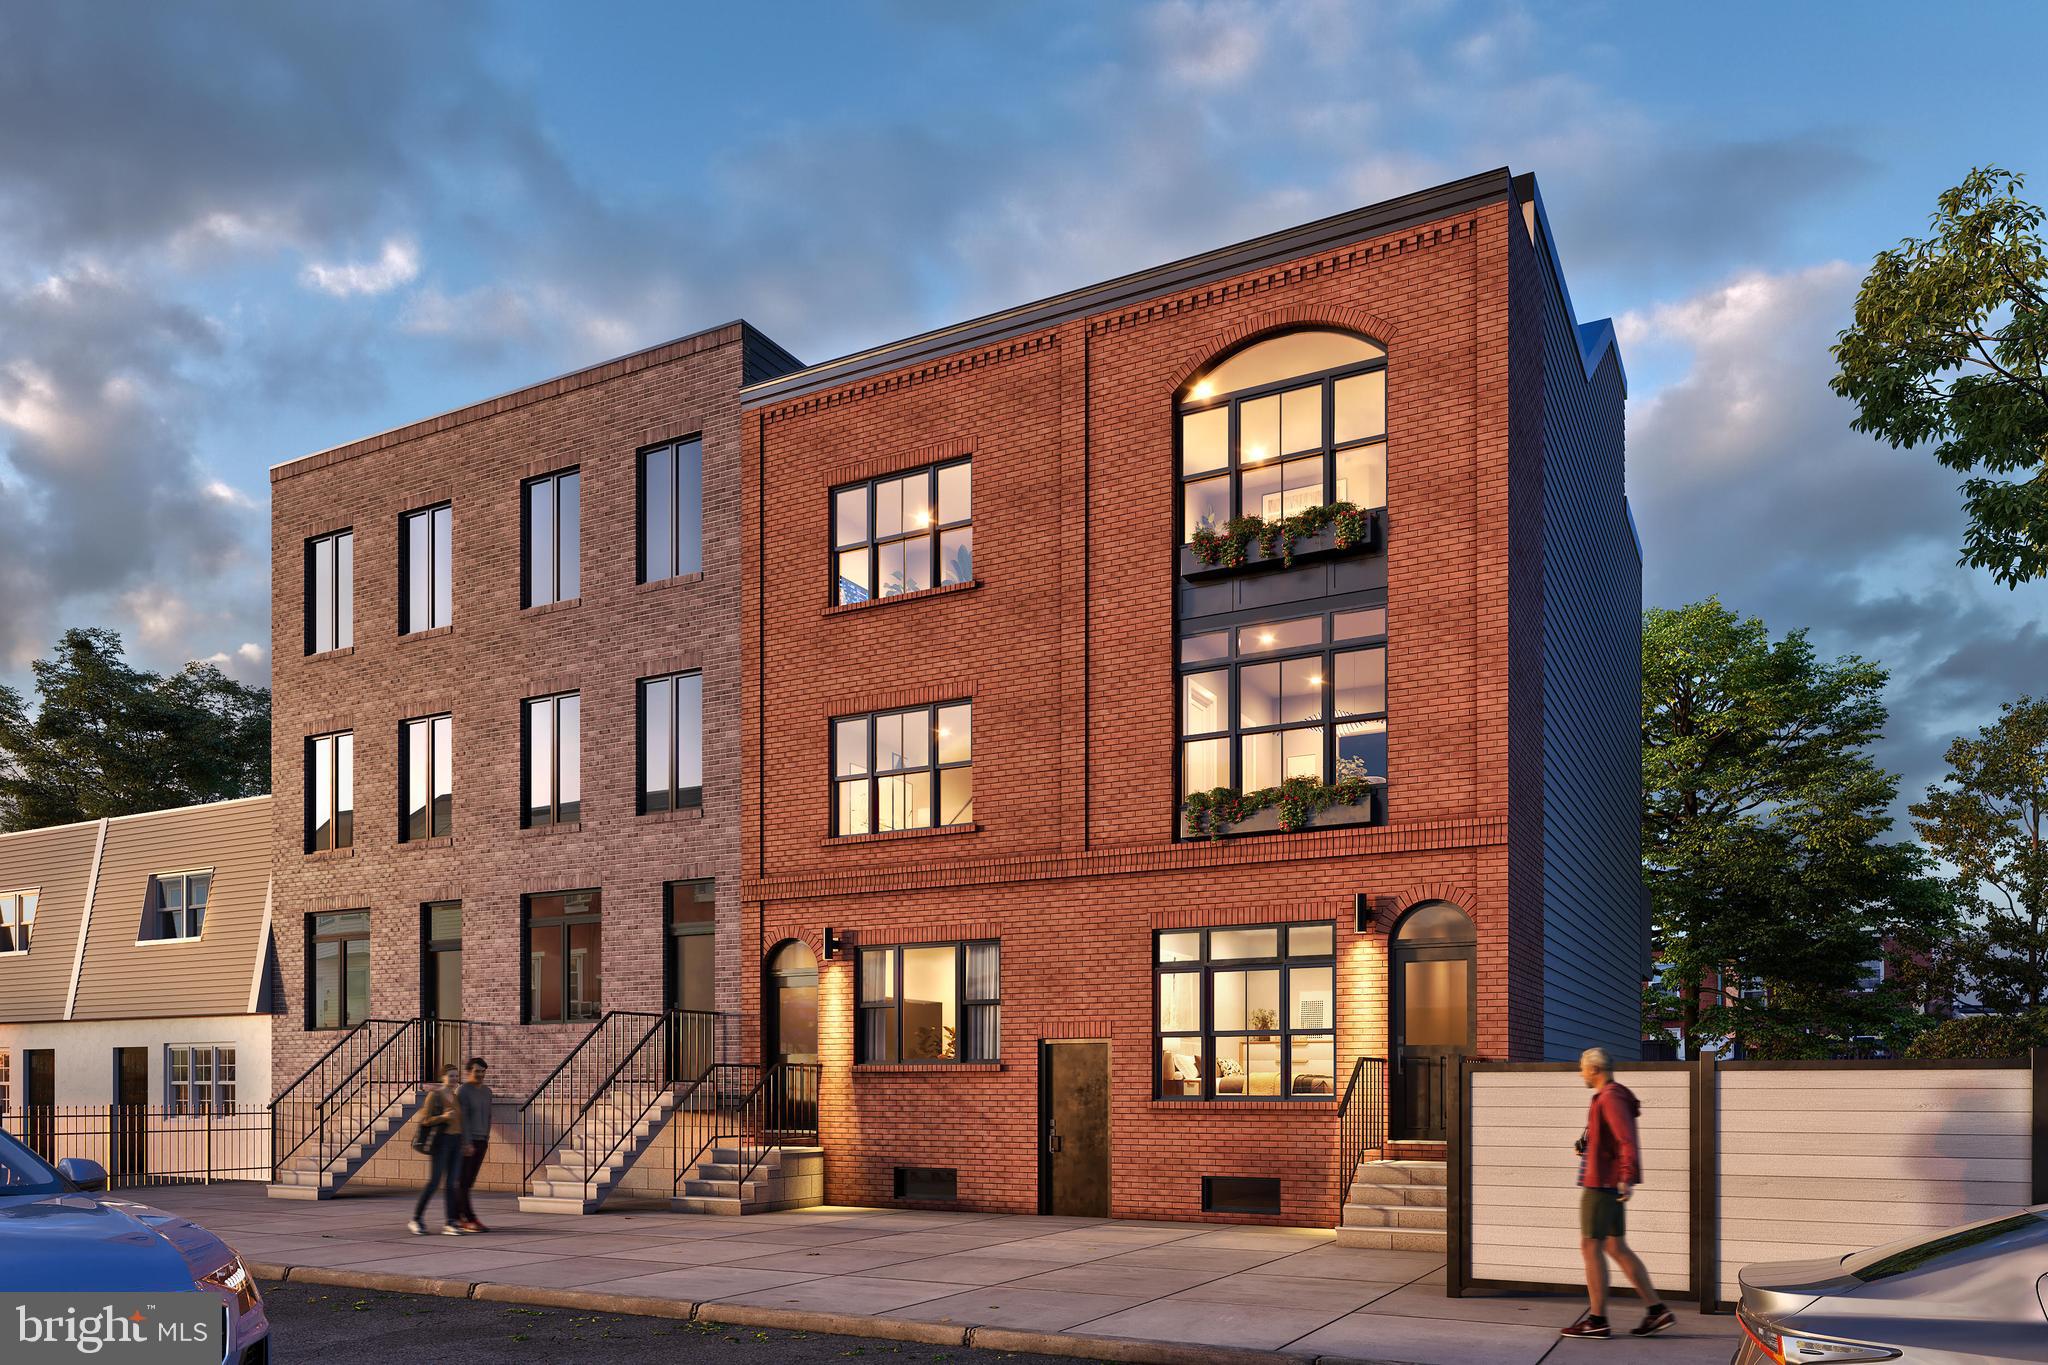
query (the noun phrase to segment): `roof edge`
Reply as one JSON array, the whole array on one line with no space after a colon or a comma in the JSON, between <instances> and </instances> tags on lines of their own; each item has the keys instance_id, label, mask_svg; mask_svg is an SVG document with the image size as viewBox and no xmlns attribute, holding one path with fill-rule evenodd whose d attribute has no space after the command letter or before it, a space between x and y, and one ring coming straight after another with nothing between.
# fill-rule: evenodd
<instances>
[{"instance_id":1,"label":"roof edge","mask_svg":"<svg viewBox=\"0 0 2048 1365\"><path fill-rule=\"evenodd\" d=\"M1513 189L1518 202L1530 211L1533 222L1532 236L1536 239L1549 276L1560 297L1579 350L1585 379L1590 382L1608 352L1613 354L1624 400L1628 392L1628 383L1616 333L1611 317L1582 323L1578 321L1536 177L1533 172L1526 172L1513 178Z\"/></svg>"},{"instance_id":2,"label":"roof edge","mask_svg":"<svg viewBox=\"0 0 2048 1365\"><path fill-rule=\"evenodd\" d=\"M1379 235L1513 196L1513 172L1502 167L1142 270L830 360L741 388L742 407L750 408L840 386L855 380L1113 308L1124 303L1168 293L1369 236Z\"/></svg>"}]
</instances>

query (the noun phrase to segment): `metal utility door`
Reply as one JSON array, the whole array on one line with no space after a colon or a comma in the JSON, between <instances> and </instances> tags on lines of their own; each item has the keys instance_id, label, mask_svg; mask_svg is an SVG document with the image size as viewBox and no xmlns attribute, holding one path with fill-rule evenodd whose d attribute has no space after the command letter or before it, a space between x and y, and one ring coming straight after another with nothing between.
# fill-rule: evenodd
<instances>
[{"instance_id":1,"label":"metal utility door","mask_svg":"<svg viewBox=\"0 0 2048 1365\"><path fill-rule=\"evenodd\" d=\"M1108 1217L1110 1209L1109 1043L1105 1042L1046 1042L1041 1044L1040 1157L1040 1206L1043 1213L1065 1216Z\"/></svg>"},{"instance_id":2,"label":"metal utility door","mask_svg":"<svg viewBox=\"0 0 2048 1365\"><path fill-rule=\"evenodd\" d=\"M113 1050L115 1078L115 1108L111 1118L109 1175L120 1181L146 1174L147 1161L148 1049L144 1047L120 1047Z\"/></svg>"}]
</instances>

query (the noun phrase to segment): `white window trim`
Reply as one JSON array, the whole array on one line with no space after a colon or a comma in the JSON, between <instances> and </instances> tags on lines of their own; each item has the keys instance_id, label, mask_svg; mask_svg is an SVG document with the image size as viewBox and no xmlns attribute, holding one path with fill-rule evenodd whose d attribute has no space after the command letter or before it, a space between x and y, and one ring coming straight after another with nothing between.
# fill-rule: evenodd
<instances>
[{"instance_id":1,"label":"white window trim","mask_svg":"<svg viewBox=\"0 0 2048 1365\"><path fill-rule=\"evenodd\" d=\"M164 871L150 874L150 881L159 884L167 878L187 879L203 875L209 879L208 910L212 910L213 894L213 884L217 870L216 865L202 868ZM190 945L204 942L204 922L198 935L152 938L137 937L134 947L151 947L159 945ZM145 906L142 927L147 924L149 912L145 893Z\"/></svg>"},{"instance_id":2,"label":"white window trim","mask_svg":"<svg viewBox=\"0 0 2048 1365\"><path fill-rule=\"evenodd\" d=\"M39 885L34 887L21 887L0 891L0 898L32 896L36 897L38 914L40 913L43 888ZM32 953L32 947L9 949L0 952L0 958L25 957ZM34 933L30 933L33 942Z\"/></svg>"}]
</instances>

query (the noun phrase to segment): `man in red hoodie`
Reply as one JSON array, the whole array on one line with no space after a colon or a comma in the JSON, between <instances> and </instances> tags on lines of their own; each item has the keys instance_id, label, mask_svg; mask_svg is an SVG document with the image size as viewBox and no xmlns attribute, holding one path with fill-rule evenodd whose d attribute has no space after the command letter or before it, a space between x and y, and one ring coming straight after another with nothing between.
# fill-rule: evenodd
<instances>
[{"instance_id":1,"label":"man in red hoodie","mask_svg":"<svg viewBox=\"0 0 2048 1365\"><path fill-rule=\"evenodd\" d=\"M1608 1285L1606 1258L1615 1260L1647 1306L1645 1320L1630 1334L1647 1337L1675 1325L1676 1318L1657 1297L1643 1263L1625 1242L1625 1206L1641 1175L1636 1119L1641 1107L1633 1093L1614 1080L1609 1054L1594 1047L1581 1054L1580 1075L1587 1087L1593 1090L1585 1132L1579 1140L1582 1250L1589 1293L1589 1311L1560 1334L1569 1337L1607 1338L1612 1334L1605 1314Z\"/></svg>"}]
</instances>

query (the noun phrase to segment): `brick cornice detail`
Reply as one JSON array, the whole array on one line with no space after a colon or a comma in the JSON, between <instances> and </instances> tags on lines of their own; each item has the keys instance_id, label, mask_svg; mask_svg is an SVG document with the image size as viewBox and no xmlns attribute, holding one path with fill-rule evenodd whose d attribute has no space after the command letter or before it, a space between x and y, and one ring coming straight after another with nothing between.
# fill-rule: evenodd
<instances>
[{"instance_id":1,"label":"brick cornice detail","mask_svg":"<svg viewBox=\"0 0 2048 1365\"><path fill-rule=\"evenodd\" d=\"M870 930L864 929L856 922L849 922L843 926L835 921L832 927L845 936L846 943L853 948L949 943L1001 939L1000 921L935 921L906 926L891 926ZM783 932L770 931L776 938L784 939L801 936L803 931L792 923Z\"/></svg>"},{"instance_id":2,"label":"brick cornice detail","mask_svg":"<svg viewBox=\"0 0 2048 1365\"><path fill-rule=\"evenodd\" d=\"M926 444L907 451L841 462L827 470L826 481L834 487L881 477L973 454L976 449L976 438L960 437Z\"/></svg>"},{"instance_id":3,"label":"brick cornice detail","mask_svg":"<svg viewBox=\"0 0 2048 1365\"><path fill-rule=\"evenodd\" d=\"M1155 911L1150 918L1151 928L1165 930L1253 924L1278 924L1347 919L1352 908L1348 901L1325 900L1220 908L1211 907Z\"/></svg>"},{"instance_id":4,"label":"brick cornice detail","mask_svg":"<svg viewBox=\"0 0 2048 1365\"><path fill-rule=\"evenodd\" d=\"M1495 818L1405 823L1371 830L1338 829L1232 841L1181 843L1073 854L1029 856L748 879L742 888L742 900L759 903L800 899L899 893L914 890L1075 879L1377 855L1506 845L1507 819ZM1472 898L1459 890L1459 905L1471 913Z\"/></svg>"},{"instance_id":5,"label":"brick cornice detail","mask_svg":"<svg viewBox=\"0 0 2048 1365\"><path fill-rule=\"evenodd\" d=\"M953 681L867 692L826 699L820 713L827 718L849 717L916 706L974 700L978 686L974 680L958 679Z\"/></svg>"},{"instance_id":6,"label":"brick cornice detail","mask_svg":"<svg viewBox=\"0 0 2048 1365\"><path fill-rule=\"evenodd\" d=\"M1057 331L1047 331L1030 336L1011 339L994 346L947 356L933 362L889 373L885 376L758 410L765 425L923 383L936 379L1056 348L1059 341Z\"/></svg>"},{"instance_id":7,"label":"brick cornice detail","mask_svg":"<svg viewBox=\"0 0 2048 1365\"><path fill-rule=\"evenodd\" d=\"M1219 356L1261 335L1308 327L1334 327L1360 333L1382 343L1391 343L1395 331L1391 323L1364 308L1351 306L1298 305L1264 311L1228 329L1213 333L1190 346L1183 356L1183 362L1172 387L1178 394L1198 373L1216 363Z\"/></svg>"}]
</instances>

